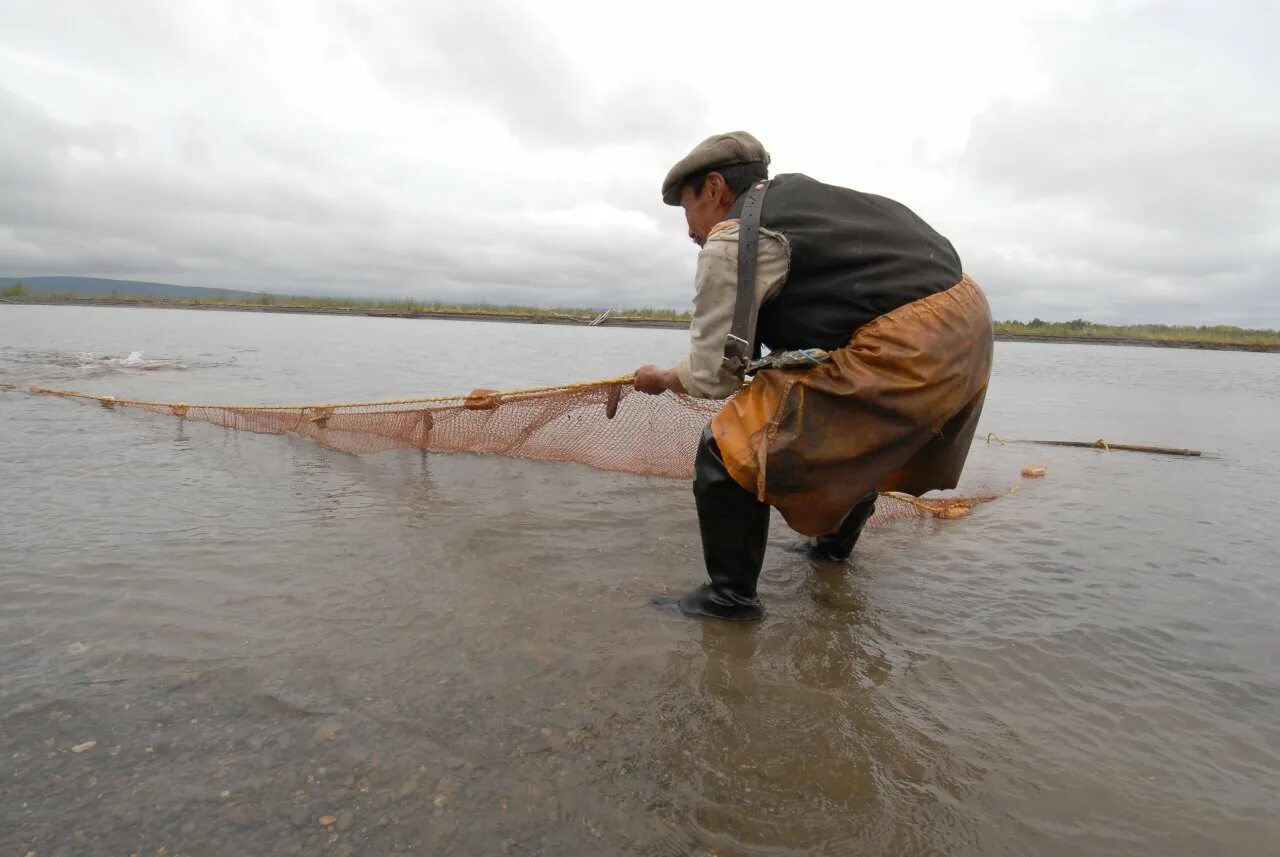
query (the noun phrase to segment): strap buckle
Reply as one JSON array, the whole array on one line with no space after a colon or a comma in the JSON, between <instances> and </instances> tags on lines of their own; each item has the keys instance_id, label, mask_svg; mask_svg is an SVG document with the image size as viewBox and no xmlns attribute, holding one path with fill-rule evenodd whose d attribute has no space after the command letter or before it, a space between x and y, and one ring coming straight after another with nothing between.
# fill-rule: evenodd
<instances>
[{"instance_id":1,"label":"strap buckle","mask_svg":"<svg viewBox=\"0 0 1280 857\"><path fill-rule=\"evenodd\" d=\"M750 344L744 339L729 332L726 337L722 364L726 370L740 377L744 374L750 363Z\"/></svg>"},{"instance_id":2,"label":"strap buckle","mask_svg":"<svg viewBox=\"0 0 1280 857\"><path fill-rule=\"evenodd\" d=\"M789 351L773 352L766 356L749 362L745 372L750 376L762 370L775 369L811 368L831 360L828 352L822 349L799 349Z\"/></svg>"}]
</instances>

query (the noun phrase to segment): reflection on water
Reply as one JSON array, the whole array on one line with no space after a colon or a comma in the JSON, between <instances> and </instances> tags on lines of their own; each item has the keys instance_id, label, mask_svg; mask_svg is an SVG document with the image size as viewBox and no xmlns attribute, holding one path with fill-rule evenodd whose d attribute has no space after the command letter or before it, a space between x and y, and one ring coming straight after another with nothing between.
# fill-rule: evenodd
<instances>
[{"instance_id":1,"label":"reflection on water","mask_svg":"<svg viewBox=\"0 0 1280 857\"><path fill-rule=\"evenodd\" d=\"M1210 448L1218 457L1199 461L1027 447L975 446L968 481L1010 485L1023 464L1046 463L1050 476L959 521L900 522L871 531L848 565L810 561L778 522L761 582L768 616L751 627L692 622L653 610L647 596L683 590L702 574L688 485L557 464L402 451L354 458L301 442L0 391L0 854L172 854L1268 854L1279 836L1280 700L1273 527L1259 511L1276 503L1276 455L1267 429L1280 418L1280 363L1275 356L1002 344L984 428L1010 436L1097 438ZM0 376L40 384L75 376L88 393L235 402L423 394L611 375L680 353L680 333L140 310L0 308ZM64 365L78 352L181 362L185 373Z\"/></svg>"}]
</instances>

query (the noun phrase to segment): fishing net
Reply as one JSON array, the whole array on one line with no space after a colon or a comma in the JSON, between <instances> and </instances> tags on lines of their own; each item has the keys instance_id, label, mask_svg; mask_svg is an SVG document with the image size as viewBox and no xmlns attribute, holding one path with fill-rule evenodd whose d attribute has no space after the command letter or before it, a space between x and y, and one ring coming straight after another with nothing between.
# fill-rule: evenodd
<instances>
[{"instance_id":1,"label":"fishing net","mask_svg":"<svg viewBox=\"0 0 1280 857\"><path fill-rule=\"evenodd\" d=\"M310 439L327 448L357 455L410 448L439 453L484 453L532 459L578 462L606 470L674 478L691 478L699 435L723 403L668 393L656 396L636 392L630 378L512 391L478 390L464 396L334 404L229 406L128 400L29 386L30 393L99 402L103 407L141 410L242 431L270 434L291 434ZM975 505L997 497L995 491L965 496L944 496L924 500L895 493L882 495L873 520L961 516Z\"/></svg>"}]
</instances>

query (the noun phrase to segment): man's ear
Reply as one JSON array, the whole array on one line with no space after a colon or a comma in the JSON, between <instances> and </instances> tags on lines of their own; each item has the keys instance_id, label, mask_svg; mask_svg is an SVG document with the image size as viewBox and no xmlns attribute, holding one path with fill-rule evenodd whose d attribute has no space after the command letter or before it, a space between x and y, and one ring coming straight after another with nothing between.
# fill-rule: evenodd
<instances>
[{"instance_id":1,"label":"man's ear","mask_svg":"<svg viewBox=\"0 0 1280 857\"><path fill-rule=\"evenodd\" d=\"M727 184L722 174L713 171L706 175L704 187L704 192L710 192L714 198L719 199L723 197L724 192L727 188Z\"/></svg>"}]
</instances>

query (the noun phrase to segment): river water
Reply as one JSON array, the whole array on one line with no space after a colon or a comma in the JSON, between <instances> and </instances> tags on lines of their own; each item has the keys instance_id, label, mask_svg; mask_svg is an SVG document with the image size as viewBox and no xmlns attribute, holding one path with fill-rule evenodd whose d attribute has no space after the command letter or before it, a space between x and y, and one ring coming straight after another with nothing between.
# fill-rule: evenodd
<instances>
[{"instance_id":1,"label":"river water","mask_svg":"<svg viewBox=\"0 0 1280 857\"><path fill-rule=\"evenodd\" d=\"M250 434L13 391L0 392L0 855L442 854L902 854L1272 855L1280 838L1280 566L1275 516L1279 501L1280 356L1080 345L1001 344L982 429L1010 438L1098 439L1205 449L1203 459L977 442L965 483L1018 491L955 521L898 521L869 530L848 565L810 561L776 517L761 586L767 618L751 626L695 622L654 610L649 595L681 592L702 578L696 519L687 483L595 471L580 465L401 451L353 458L296 438ZM0 306L0 380L146 399L236 403L376 399L609 377L681 354L683 332L142 309ZM1027 464L1047 466L1043 481L1018 478Z\"/></svg>"}]
</instances>

